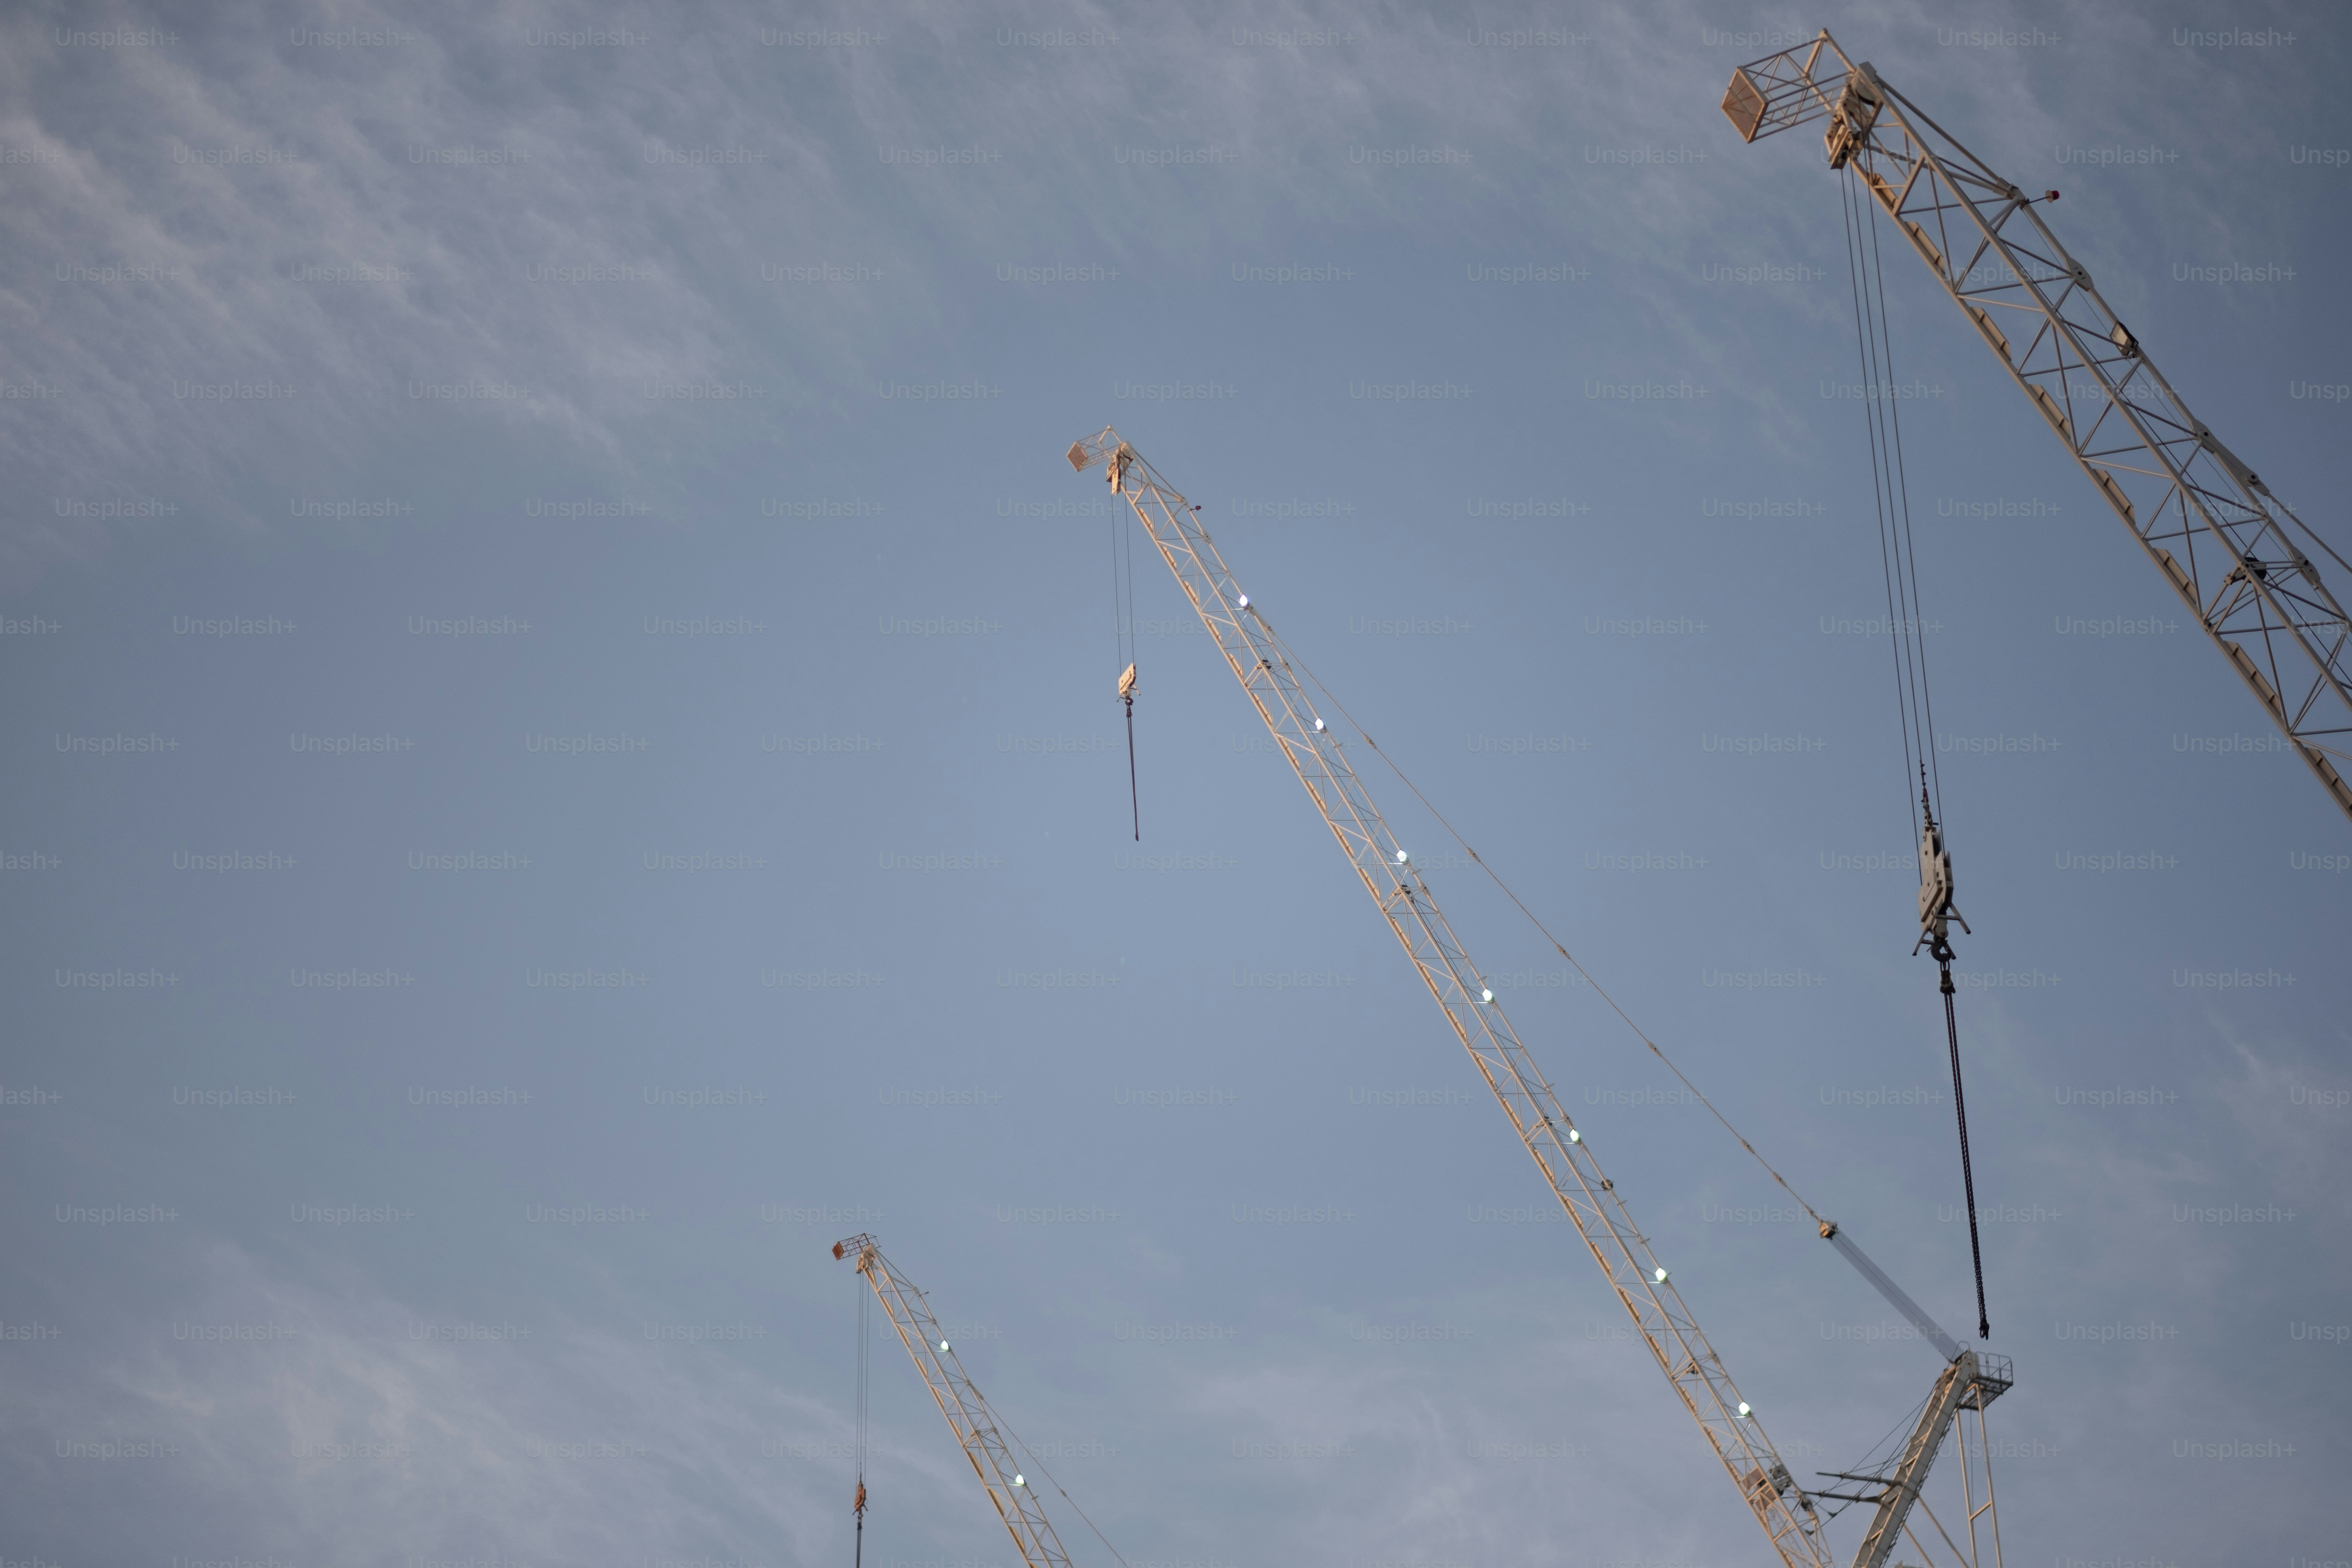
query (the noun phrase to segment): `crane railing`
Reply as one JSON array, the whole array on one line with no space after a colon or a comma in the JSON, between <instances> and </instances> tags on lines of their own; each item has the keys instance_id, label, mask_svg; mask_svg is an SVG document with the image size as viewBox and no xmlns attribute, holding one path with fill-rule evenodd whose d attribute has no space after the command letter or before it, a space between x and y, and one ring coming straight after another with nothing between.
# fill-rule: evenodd
<instances>
[{"instance_id":1,"label":"crane railing","mask_svg":"<svg viewBox=\"0 0 2352 1568\"><path fill-rule=\"evenodd\" d=\"M2352 623L2294 535L2315 536L2188 406L2045 223L2033 198L1973 155L1864 63L1850 61L1825 29L1810 44L1738 68L1721 108L1749 142L1825 118L1824 150L1832 169L1851 168L1970 322L2339 807L2352 814Z\"/></svg>"},{"instance_id":2,"label":"crane railing","mask_svg":"<svg viewBox=\"0 0 2352 1568\"><path fill-rule=\"evenodd\" d=\"M1237 584L1190 503L1108 427L1073 445L1067 458L1078 471L1105 462L1114 487L1133 509L1361 880L1488 1085L1670 1383L1787 1568L1828 1568L1830 1561L1811 1500L1792 1478L1673 1282L1447 921L1410 857L1389 829L1335 734L1318 715L1277 637Z\"/></svg>"}]
</instances>

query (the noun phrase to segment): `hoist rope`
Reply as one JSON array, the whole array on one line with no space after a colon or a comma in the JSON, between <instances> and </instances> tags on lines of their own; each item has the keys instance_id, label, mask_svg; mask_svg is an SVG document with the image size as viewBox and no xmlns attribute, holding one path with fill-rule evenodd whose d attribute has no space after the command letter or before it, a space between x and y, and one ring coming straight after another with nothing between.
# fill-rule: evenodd
<instances>
[{"instance_id":1,"label":"hoist rope","mask_svg":"<svg viewBox=\"0 0 2352 1568\"><path fill-rule=\"evenodd\" d=\"M1900 427L1900 404L1894 363L1891 331L1886 321L1885 294L1877 224L1870 226L1873 269L1879 320L1879 340L1886 373L1886 396L1881 400L1891 433L1894 461L1894 495L1900 508L1902 548L1897 559L1898 570L1907 574L1909 591L1909 624L1920 709L1917 726L1922 753L1934 784L1934 805L1940 819L1944 810L1940 794L1939 753L1934 742L1932 692L1927 668L1927 627L1920 601L1917 554L1908 506L1907 474Z\"/></svg>"},{"instance_id":2,"label":"hoist rope","mask_svg":"<svg viewBox=\"0 0 2352 1568\"><path fill-rule=\"evenodd\" d=\"M1862 381L1860 390L1870 447L1874 496L1903 741L1906 801L1909 810L1909 778L1920 771L1933 779L1933 808L1942 816L1939 767L1935 748L1916 547L1907 505L1907 477L1900 437L1898 389L1885 311L1883 268L1875 224L1860 216L1859 181L1850 177L1841 188ZM1923 826L1916 811L1911 814L1915 837Z\"/></svg>"},{"instance_id":3,"label":"hoist rope","mask_svg":"<svg viewBox=\"0 0 2352 1568\"><path fill-rule=\"evenodd\" d=\"M1111 579L1116 667L1122 669L1133 660L1134 625L1133 620L1132 541L1129 536L1130 520L1126 508L1114 505L1111 511Z\"/></svg>"},{"instance_id":4,"label":"hoist rope","mask_svg":"<svg viewBox=\"0 0 2352 1568\"><path fill-rule=\"evenodd\" d=\"M1851 166L1841 188L1859 355L1864 367L1862 391L1871 448L1874 492L1904 742L1906 808L1916 735L1920 795L1912 823L1921 846L1923 884L1928 874L1929 826L1946 821L1934 730L1916 541L1910 519L1894 358L1875 209L1865 218L1860 176ZM1929 930L1939 971L1981 1337L1990 1335L1950 967L1953 957L1939 912L1922 907L1923 921L1936 916Z\"/></svg>"}]
</instances>

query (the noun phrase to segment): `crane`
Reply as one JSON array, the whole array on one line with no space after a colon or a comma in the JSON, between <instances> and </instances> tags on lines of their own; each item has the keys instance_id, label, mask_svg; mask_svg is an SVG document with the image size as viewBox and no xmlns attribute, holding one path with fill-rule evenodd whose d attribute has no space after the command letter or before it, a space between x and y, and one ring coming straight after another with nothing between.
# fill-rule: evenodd
<instances>
[{"instance_id":1,"label":"crane","mask_svg":"<svg viewBox=\"0 0 2352 1568\"><path fill-rule=\"evenodd\" d=\"M835 1259L852 1258L880 1302L1000 1515L1027 1568L1069 1568L1069 1561L1025 1474L1013 1459L1002 1423L964 1372L921 1291L887 1262L872 1235L863 1233L833 1245ZM861 1520L864 1499L862 1484L859 1495Z\"/></svg>"},{"instance_id":2,"label":"crane","mask_svg":"<svg viewBox=\"0 0 2352 1568\"><path fill-rule=\"evenodd\" d=\"M1971 323L2338 806L2352 815L2352 622L2293 535L2296 530L2344 563L2186 405L2037 210L2059 195L2029 195L1958 143L1877 74L1869 63L1851 61L1824 28L1812 42L1738 68L1721 109L1749 143L1825 117L1824 146L1830 167L1853 173Z\"/></svg>"},{"instance_id":3,"label":"crane","mask_svg":"<svg viewBox=\"0 0 2352 1568\"><path fill-rule=\"evenodd\" d=\"M1065 456L1076 472L1103 463L1111 487L1139 519L1501 1107L1688 1413L1787 1568L1832 1568L1816 1495L1873 1505L1876 1512L1854 1568L1882 1568L1904 1535L1928 1471L1954 1423L1972 1414L1984 1464L1983 1408L2014 1382L2008 1359L1961 1348L1886 1277L1833 1222L1822 1222L1822 1233L1944 1352L1948 1360L1905 1448L1879 1468L1837 1478L1874 1490L1812 1494L1796 1482L1614 1186L1437 905L1419 868L1388 827L1341 744L1302 684L1299 665L1232 574L1192 504L1108 426L1075 443ZM1988 1468L1962 1470L1968 1531L1972 1543L1980 1516L1998 1537Z\"/></svg>"}]
</instances>

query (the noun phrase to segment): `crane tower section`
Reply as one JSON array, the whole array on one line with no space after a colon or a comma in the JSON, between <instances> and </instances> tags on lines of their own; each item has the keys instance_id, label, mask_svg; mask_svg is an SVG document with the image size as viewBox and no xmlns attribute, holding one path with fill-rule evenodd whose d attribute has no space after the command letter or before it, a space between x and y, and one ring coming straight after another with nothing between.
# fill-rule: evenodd
<instances>
[{"instance_id":1,"label":"crane tower section","mask_svg":"<svg viewBox=\"0 0 2352 1568\"><path fill-rule=\"evenodd\" d=\"M1831 168L1853 172L1970 322L2342 811L2352 812L2352 623L2294 536L2317 537L2189 407L2044 221L2035 200L1963 147L1864 63L1850 61L1825 29L1811 43L1738 68L1721 103L1725 113L1748 142L1825 119L1823 146Z\"/></svg>"}]
</instances>

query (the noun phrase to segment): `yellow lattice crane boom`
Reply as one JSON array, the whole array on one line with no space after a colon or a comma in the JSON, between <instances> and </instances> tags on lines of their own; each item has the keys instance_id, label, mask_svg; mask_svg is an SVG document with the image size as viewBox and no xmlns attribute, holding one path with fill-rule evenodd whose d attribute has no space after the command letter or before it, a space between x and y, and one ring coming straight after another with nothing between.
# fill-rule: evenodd
<instances>
[{"instance_id":1,"label":"yellow lattice crane boom","mask_svg":"<svg viewBox=\"0 0 2352 1568\"><path fill-rule=\"evenodd\" d=\"M2352 623L2296 535L2339 557L2189 406L2046 222L2042 210L2060 193L2023 191L1959 143L1864 61L1852 61L1825 29L1808 44L1742 66L1733 74L1721 109L1748 142L1824 119L1823 153L1831 169L1848 172L1958 306L1986 344L2340 809L2352 816Z\"/></svg>"},{"instance_id":2,"label":"yellow lattice crane boom","mask_svg":"<svg viewBox=\"0 0 2352 1568\"><path fill-rule=\"evenodd\" d=\"M1070 1568L1068 1556L1043 1510L1035 1489L1014 1456L1002 1424L966 1373L919 1288L912 1284L881 1254L874 1237L863 1233L833 1245L834 1258L851 1259L873 1290L1003 1522L1027 1568Z\"/></svg>"},{"instance_id":3,"label":"yellow lattice crane boom","mask_svg":"<svg viewBox=\"0 0 2352 1568\"><path fill-rule=\"evenodd\" d=\"M1823 1221L1821 1232L1943 1352L1947 1363L1908 1445L1876 1468L1834 1478L1868 1491L1809 1491L1794 1479L1628 1208L1436 902L1420 869L1386 824L1340 742L1307 689L1297 660L1234 576L1189 502L1109 426L1072 445L1066 457L1077 472L1103 464L1112 489L1141 522L1365 888L1492 1091L1651 1352L1787 1568L1832 1568L1817 1499L1874 1505L1875 1513L1854 1568L1881 1568L1900 1539L1918 1540L1906 1527L1927 1472L1955 1421L1973 1411L1982 1455L1982 1407L2012 1384L2008 1358L1961 1349L1835 1226ZM1972 1564L1978 1521L1991 1511L1989 1469L1962 1472L1969 1549L1952 1555Z\"/></svg>"}]
</instances>

